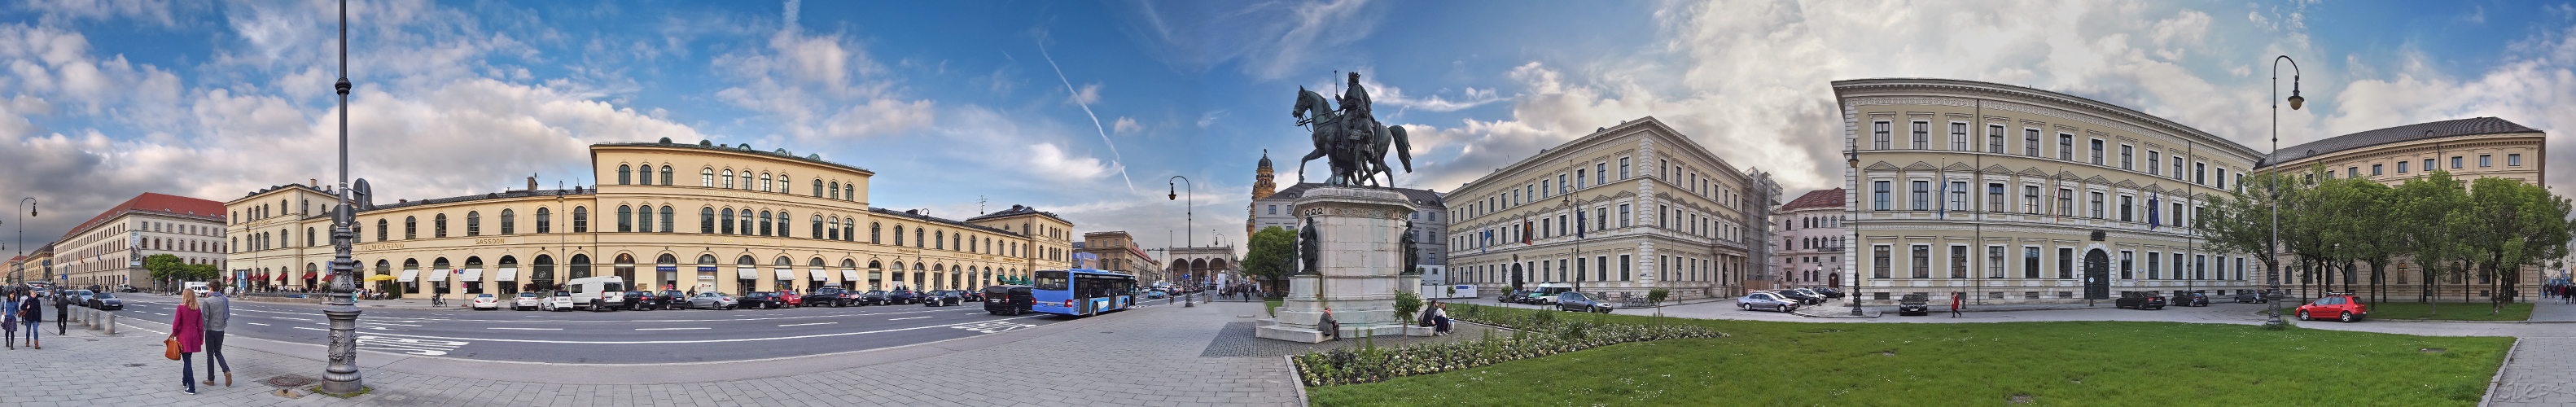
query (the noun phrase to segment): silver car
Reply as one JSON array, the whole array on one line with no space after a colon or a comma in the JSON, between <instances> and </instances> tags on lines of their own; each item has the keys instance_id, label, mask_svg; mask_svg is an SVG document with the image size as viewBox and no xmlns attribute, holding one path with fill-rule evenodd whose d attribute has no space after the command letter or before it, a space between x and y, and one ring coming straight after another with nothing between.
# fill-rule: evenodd
<instances>
[{"instance_id":1,"label":"silver car","mask_svg":"<svg viewBox=\"0 0 2576 407\"><path fill-rule=\"evenodd\" d=\"M1784 312L1792 312L1800 306L1796 300L1790 299L1771 292L1755 292L1739 298L1738 303L1740 309L1749 310L1760 309Z\"/></svg>"},{"instance_id":2,"label":"silver car","mask_svg":"<svg viewBox=\"0 0 2576 407\"><path fill-rule=\"evenodd\" d=\"M689 309L734 309L739 305L739 301L735 298L720 292L700 292L695 296L688 299Z\"/></svg>"}]
</instances>

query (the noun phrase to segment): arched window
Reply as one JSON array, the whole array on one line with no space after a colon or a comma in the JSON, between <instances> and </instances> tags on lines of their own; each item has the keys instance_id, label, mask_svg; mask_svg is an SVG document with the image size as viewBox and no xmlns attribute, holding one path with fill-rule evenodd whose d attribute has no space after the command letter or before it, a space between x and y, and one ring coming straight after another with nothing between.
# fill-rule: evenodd
<instances>
[{"instance_id":1,"label":"arched window","mask_svg":"<svg viewBox=\"0 0 2576 407\"><path fill-rule=\"evenodd\" d=\"M814 197L825 197L824 181L818 178L814 180L811 190Z\"/></svg>"},{"instance_id":2,"label":"arched window","mask_svg":"<svg viewBox=\"0 0 2576 407\"><path fill-rule=\"evenodd\" d=\"M842 189L842 196L844 201L855 200L856 186L854 182L850 184L845 184Z\"/></svg>"},{"instance_id":3,"label":"arched window","mask_svg":"<svg viewBox=\"0 0 2576 407\"><path fill-rule=\"evenodd\" d=\"M659 232L664 233L674 233L674 207L667 205L663 205L660 210L659 222Z\"/></svg>"},{"instance_id":4,"label":"arched window","mask_svg":"<svg viewBox=\"0 0 2576 407\"><path fill-rule=\"evenodd\" d=\"M717 222L715 209L711 207L702 207L700 223L701 227L700 233L705 234L711 234L716 233Z\"/></svg>"},{"instance_id":5,"label":"arched window","mask_svg":"<svg viewBox=\"0 0 2576 407\"><path fill-rule=\"evenodd\" d=\"M904 245L904 227L900 225L893 226L894 245L899 246Z\"/></svg>"},{"instance_id":6,"label":"arched window","mask_svg":"<svg viewBox=\"0 0 2576 407\"><path fill-rule=\"evenodd\" d=\"M792 194L792 178L786 174L779 174L777 186L778 190L776 192L784 194Z\"/></svg>"},{"instance_id":7,"label":"arched window","mask_svg":"<svg viewBox=\"0 0 2576 407\"><path fill-rule=\"evenodd\" d=\"M844 241L855 241L855 227L856 219L852 217L840 225L840 235Z\"/></svg>"},{"instance_id":8,"label":"arched window","mask_svg":"<svg viewBox=\"0 0 2576 407\"><path fill-rule=\"evenodd\" d=\"M735 233L734 213L732 208L724 208L721 213L722 234L730 235Z\"/></svg>"},{"instance_id":9,"label":"arched window","mask_svg":"<svg viewBox=\"0 0 2576 407\"><path fill-rule=\"evenodd\" d=\"M535 225L536 223L535 233L542 234L551 233L551 213L550 208L541 207L536 211L535 218Z\"/></svg>"},{"instance_id":10,"label":"arched window","mask_svg":"<svg viewBox=\"0 0 2576 407\"><path fill-rule=\"evenodd\" d=\"M307 246L319 246L315 238L315 229L308 227L305 234Z\"/></svg>"},{"instance_id":11,"label":"arched window","mask_svg":"<svg viewBox=\"0 0 2576 407\"><path fill-rule=\"evenodd\" d=\"M812 268L821 268L826 266L825 260L819 257L809 258L808 266Z\"/></svg>"},{"instance_id":12,"label":"arched window","mask_svg":"<svg viewBox=\"0 0 2576 407\"><path fill-rule=\"evenodd\" d=\"M632 170L630 165L621 164L617 171L618 181L618 185L631 185L631 172Z\"/></svg>"},{"instance_id":13,"label":"arched window","mask_svg":"<svg viewBox=\"0 0 2576 407\"><path fill-rule=\"evenodd\" d=\"M755 220L753 212L747 208L740 212L739 224L742 235L753 235L761 226L765 226L765 223L760 225L755 225Z\"/></svg>"},{"instance_id":14,"label":"arched window","mask_svg":"<svg viewBox=\"0 0 2576 407\"><path fill-rule=\"evenodd\" d=\"M714 182L715 174L713 169L710 167L708 168L702 168L702 187L715 187Z\"/></svg>"},{"instance_id":15,"label":"arched window","mask_svg":"<svg viewBox=\"0 0 2576 407\"><path fill-rule=\"evenodd\" d=\"M433 223L433 236L437 238L442 238L447 237L447 217L443 214L436 214Z\"/></svg>"},{"instance_id":16,"label":"arched window","mask_svg":"<svg viewBox=\"0 0 2576 407\"><path fill-rule=\"evenodd\" d=\"M574 233L588 233L588 213L585 207L576 206L573 211L572 220Z\"/></svg>"},{"instance_id":17,"label":"arched window","mask_svg":"<svg viewBox=\"0 0 2576 407\"><path fill-rule=\"evenodd\" d=\"M777 231L777 236L782 237L792 237L792 230L791 226L792 216L787 212L781 211L775 219L775 224ZM816 235L813 237L820 237L820 235Z\"/></svg>"},{"instance_id":18,"label":"arched window","mask_svg":"<svg viewBox=\"0 0 2576 407\"><path fill-rule=\"evenodd\" d=\"M774 192L771 174L766 173L762 173L761 175L760 190L764 192Z\"/></svg>"},{"instance_id":19,"label":"arched window","mask_svg":"<svg viewBox=\"0 0 2576 407\"><path fill-rule=\"evenodd\" d=\"M697 262L701 267L714 267L717 263L717 258L710 254L703 254L698 257Z\"/></svg>"},{"instance_id":20,"label":"arched window","mask_svg":"<svg viewBox=\"0 0 2576 407\"><path fill-rule=\"evenodd\" d=\"M586 254L576 254L571 257L567 280L592 277L592 267L590 259Z\"/></svg>"},{"instance_id":21,"label":"arched window","mask_svg":"<svg viewBox=\"0 0 2576 407\"><path fill-rule=\"evenodd\" d=\"M549 255L540 254L533 258L532 269L529 278L531 284L541 289L548 287L550 282L554 281L556 264L554 259Z\"/></svg>"},{"instance_id":22,"label":"arched window","mask_svg":"<svg viewBox=\"0 0 2576 407\"><path fill-rule=\"evenodd\" d=\"M722 172L721 176L723 185L723 188L731 189L735 187L733 171L728 169Z\"/></svg>"},{"instance_id":23,"label":"arched window","mask_svg":"<svg viewBox=\"0 0 2576 407\"><path fill-rule=\"evenodd\" d=\"M674 176L673 166L665 165L661 167L660 175L661 177L661 185L667 186L672 185Z\"/></svg>"},{"instance_id":24,"label":"arched window","mask_svg":"<svg viewBox=\"0 0 2576 407\"><path fill-rule=\"evenodd\" d=\"M832 218L830 225L834 228L828 232L824 229L825 225L823 216L819 215L811 215L814 229L810 237L821 238L826 238L832 240L838 240L837 226L839 222L837 218Z\"/></svg>"},{"instance_id":25,"label":"arched window","mask_svg":"<svg viewBox=\"0 0 2576 407\"><path fill-rule=\"evenodd\" d=\"M881 233L881 223L873 222L871 224L871 238L870 242L873 244L882 244Z\"/></svg>"},{"instance_id":26,"label":"arched window","mask_svg":"<svg viewBox=\"0 0 2576 407\"><path fill-rule=\"evenodd\" d=\"M914 244L916 248L924 247L928 244L925 238L925 230L921 228L915 228L913 236ZM898 230L898 235L900 234L900 230Z\"/></svg>"},{"instance_id":27,"label":"arched window","mask_svg":"<svg viewBox=\"0 0 2576 407\"><path fill-rule=\"evenodd\" d=\"M417 239L417 224L416 217L411 216L407 216L405 224L405 240Z\"/></svg>"},{"instance_id":28,"label":"arched window","mask_svg":"<svg viewBox=\"0 0 2576 407\"><path fill-rule=\"evenodd\" d=\"M639 181L638 185L654 185L653 166L649 165L640 167L638 173Z\"/></svg>"},{"instance_id":29,"label":"arched window","mask_svg":"<svg viewBox=\"0 0 2576 407\"><path fill-rule=\"evenodd\" d=\"M480 235L480 223L479 211L470 211L466 216L466 236L471 237Z\"/></svg>"},{"instance_id":30,"label":"arched window","mask_svg":"<svg viewBox=\"0 0 2576 407\"><path fill-rule=\"evenodd\" d=\"M829 184L829 198L832 199L837 200L841 199L840 183L834 181ZM823 182L818 179L816 182L819 184ZM818 185L818 190L822 189L822 187Z\"/></svg>"},{"instance_id":31,"label":"arched window","mask_svg":"<svg viewBox=\"0 0 2576 407\"><path fill-rule=\"evenodd\" d=\"M515 234L515 212L511 209L505 208L500 214L499 221L500 235L510 235Z\"/></svg>"},{"instance_id":32,"label":"arched window","mask_svg":"<svg viewBox=\"0 0 2576 407\"><path fill-rule=\"evenodd\" d=\"M654 232L654 224L653 207L649 205L644 205L639 208L637 216L637 227L639 232Z\"/></svg>"},{"instance_id":33,"label":"arched window","mask_svg":"<svg viewBox=\"0 0 2576 407\"><path fill-rule=\"evenodd\" d=\"M760 236L770 236L773 232L770 224L771 220L771 212L767 211L761 211L759 217L759 223L757 227Z\"/></svg>"},{"instance_id":34,"label":"arched window","mask_svg":"<svg viewBox=\"0 0 2576 407\"><path fill-rule=\"evenodd\" d=\"M617 232L632 232L633 218L632 206L622 205L618 208L617 215Z\"/></svg>"},{"instance_id":35,"label":"arched window","mask_svg":"<svg viewBox=\"0 0 2576 407\"><path fill-rule=\"evenodd\" d=\"M949 239L946 237L944 229L941 231L937 231L932 234L933 241L932 245L934 249L944 250L948 248Z\"/></svg>"},{"instance_id":36,"label":"arched window","mask_svg":"<svg viewBox=\"0 0 2576 407\"><path fill-rule=\"evenodd\" d=\"M376 237L378 242L388 241L388 234L390 229L388 225L388 221L383 219L379 219L376 225L377 231Z\"/></svg>"}]
</instances>

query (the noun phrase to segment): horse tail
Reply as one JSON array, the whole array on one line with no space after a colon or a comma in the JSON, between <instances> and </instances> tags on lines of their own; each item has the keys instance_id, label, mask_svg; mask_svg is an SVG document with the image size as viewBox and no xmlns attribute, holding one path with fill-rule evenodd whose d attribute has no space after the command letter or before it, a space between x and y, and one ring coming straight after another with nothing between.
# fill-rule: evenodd
<instances>
[{"instance_id":1,"label":"horse tail","mask_svg":"<svg viewBox=\"0 0 2576 407\"><path fill-rule=\"evenodd\" d=\"M1396 147L1395 151L1406 172L1411 172L1410 163L1410 146L1405 129L1400 126L1388 126L1388 131Z\"/></svg>"}]
</instances>

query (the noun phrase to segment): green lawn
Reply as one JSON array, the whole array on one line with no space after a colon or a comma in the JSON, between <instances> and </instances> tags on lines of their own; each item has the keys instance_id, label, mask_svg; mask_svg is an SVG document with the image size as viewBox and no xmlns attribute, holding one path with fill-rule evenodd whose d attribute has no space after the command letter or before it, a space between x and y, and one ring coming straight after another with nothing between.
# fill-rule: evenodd
<instances>
[{"instance_id":1,"label":"green lawn","mask_svg":"<svg viewBox=\"0 0 2576 407\"><path fill-rule=\"evenodd\" d=\"M1706 325L1734 336L1716 339L1684 339L1630 343L1444 373L1396 378L1387 382L1309 388L1315 405L2001 405L2020 396L2037 405L2159 405L2211 403L2253 405L2474 405L2513 340L2494 337L2432 337L2301 329L2268 332L2258 326L2143 322L2054 322L1950 324L1854 324L1664 319L1672 322ZM1649 323L1650 317L1609 315L1613 322Z\"/></svg>"},{"instance_id":2,"label":"green lawn","mask_svg":"<svg viewBox=\"0 0 2576 407\"><path fill-rule=\"evenodd\" d=\"M2385 302L2370 304L2368 318L2377 319L2408 320L2500 321L2524 321L2529 319L2534 303L2508 303L2503 312L2490 314L2494 307L2489 303L2438 303L2437 307L2415 302ZM2295 317L2295 309L2284 309L2284 318Z\"/></svg>"},{"instance_id":3,"label":"green lawn","mask_svg":"<svg viewBox=\"0 0 2576 407\"><path fill-rule=\"evenodd\" d=\"M1275 317L1275 308L1282 306L1284 303L1284 299L1264 299L1265 307L1265 311L1269 313L1272 317Z\"/></svg>"}]
</instances>

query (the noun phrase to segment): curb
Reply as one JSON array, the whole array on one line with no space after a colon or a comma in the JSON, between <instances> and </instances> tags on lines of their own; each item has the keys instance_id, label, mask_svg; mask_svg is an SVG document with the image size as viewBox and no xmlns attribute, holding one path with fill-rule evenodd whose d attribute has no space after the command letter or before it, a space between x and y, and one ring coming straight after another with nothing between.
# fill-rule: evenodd
<instances>
[{"instance_id":1,"label":"curb","mask_svg":"<svg viewBox=\"0 0 2576 407\"><path fill-rule=\"evenodd\" d=\"M2488 383L2488 387L2482 396L2478 405L2483 407L2492 405L2492 401L2501 382L2501 376L2504 371L2511 363L2522 339L2518 337L2513 345L2509 347L2508 351L2499 367Z\"/></svg>"},{"instance_id":2,"label":"curb","mask_svg":"<svg viewBox=\"0 0 2576 407\"><path fill-rule=\"evenodd\" d=\"M1791 314L1805 317L1816 318L1851 319L1869 319L1880 318L1886 314L1882 312L1875 315L1858 316L1838 315L1829 315L1811 314L1799 311L1792 311Z\"/></svg>"},{"instance_id":3,"label":"curb","mask_svg":"<svg viewBox=\"0 0 2576 407\"><path fill-rule=\"evenodd\" d=\"M1294 363L1294 355L1282 355L1283 361L1287 366L1290 374L1291 372L1291 381L1295 388L1298 404L1311 407L1312 403L1308 398L1306 385L1303 384L1302 374Z\"/></svg>"}]
</instances>

